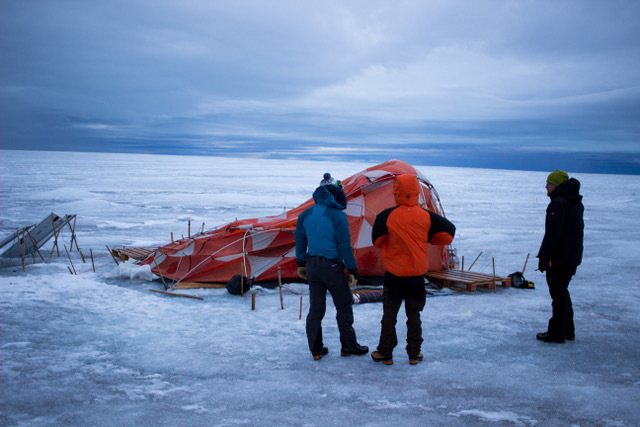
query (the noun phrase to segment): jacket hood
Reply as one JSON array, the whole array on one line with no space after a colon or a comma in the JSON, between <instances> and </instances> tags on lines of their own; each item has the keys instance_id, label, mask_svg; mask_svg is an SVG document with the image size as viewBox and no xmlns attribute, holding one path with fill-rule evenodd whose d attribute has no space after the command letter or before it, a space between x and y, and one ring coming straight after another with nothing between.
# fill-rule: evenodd
<instances>
[{"instance_id":1,"label":"jacket hood","mask_svg":"<svg viewBox=\"0 0 640 427\"><path fill-rule=\"evenodd\" d=\"M345 194L343 190L339 187L335 185L327 185L325 186L320 186L314 191L313 196L314 202L318 205L322 205L332 207L337 209L342 210L346 209L347 203L347 199Z\"/></svg>"},{"instance_id":2,"label":"jacket hood","mask_svg":"<svg viewBox=\"0 0 640 427\"><path fill-rule=\"evenodd\" d=\"M417 178L413 175L407 174L396 176L393 192L396 204L397 205L415 206L419 204L420 189L420 185Z\"/></svg>"},{"instance_id":3,"label":"jacket hood","mask_svg":"<svg viewBox=\"0 0 640 427\"><path fill-rule=\"evenodd\" d=\"M560 197L566 198L569 202L573 203L577 203L581 201L582 197L579 193L581 184L578 180L574 178L570 178L555 189L550 195L550 199L554 199Z\"/></svg>"}]
</instances>

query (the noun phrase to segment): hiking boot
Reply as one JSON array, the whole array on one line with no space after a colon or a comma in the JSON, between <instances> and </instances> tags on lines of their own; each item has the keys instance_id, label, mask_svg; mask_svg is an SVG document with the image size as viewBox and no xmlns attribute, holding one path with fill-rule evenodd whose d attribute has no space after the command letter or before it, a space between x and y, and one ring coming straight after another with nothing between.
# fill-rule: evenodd
<instances>
[{"instance_id":1,"label":"hiking boot","mask_svg":"<svg viewBox=\"0 0 640 427\"><path fill-rule=\"evenodd\" d=\"M393 361L392 357L386 357L381 354L377 351L371 352L371 356L375 363L376 362L381 362L386 365L392 365Z\"/></svg>"},{"instance_id":2,"label":"hiking boot","mask_svg":"<svg viewBox=\"0 0 640 427\"><path fill-rule=\"evenodd\" d=\"M320 359L328 354L328 349L327 347L323 347L320 352L312 354L315 361L320 360Z\"/></svg>"},{"instance_id":3,"label":"hiking boot","mask_svg":"<svg viewBox=\"0 0 640 427\"><path fill-rule=\"evenodd\" d=\"M424 354L420 353L416 356L409 356L409 362L411 365L415 365L422 361L423 361L423 355Z\"/></svg>"},{"instance_id":4,"label":"hiking boot","mask_svg":"<svg viewBox=\"0 0 640 427\"><path fill-rule=\"evenodd\" d=\"M554 337L548 332L541 332L543 333L538 333L536 336L537 339L544 342L553 343L564 343L567 341L563 338L558 338Z\"/></svg>"},{"instance_id":5,"label":"hiking boot","mask_svg":"<svg viewBox=\"0 0 640 427\"><path fill-rule=\"evenodd\" d=\"M353 349L348 349L344 347L341 350L341 356L351 356L355 355L359 356L367 354L369 350L367 346L364 346L357 344L355 348Z\"/></svg>"}]
</instances>

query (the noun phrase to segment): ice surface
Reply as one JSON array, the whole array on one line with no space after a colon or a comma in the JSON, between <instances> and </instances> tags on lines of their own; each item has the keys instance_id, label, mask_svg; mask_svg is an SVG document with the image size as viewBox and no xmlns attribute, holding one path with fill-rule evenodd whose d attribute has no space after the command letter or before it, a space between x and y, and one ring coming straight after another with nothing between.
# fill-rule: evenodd
<instances>
[{"instance_id":1,"label":"ice surface","mask_svg":"<svg viewBox=\"0 0 640 427\"><path fill-rule=\"evenodd\" d=\"M398 318L399 341L392 366L374 364L369 357L340 358L335 312L330 304L323 326L329 355L316 363L305 346L304 319L299 320L301 294L305 313L308 302L305 285L285 286L283 311L277 290L255 288L257 310L251 311L251 298L228 295L225 289L180 290L203 301L151 293L149 289L163 289L162 283L130 263L116 267L105 247L161 245L169 241L171 232L187 235L190 219L192 232L236 219L278 214L307 200L326 171L341 180L370 164L203 157L2 151L0 155L0 236L4 236L51 213L77 214L76 235L83 254L94 253L97 270L82 262L75 248L70 255L78 274L71 276L64 246L71 247L68 229L61 238L62 255L50 258L51 242L41 251L46 260L29 260L23 273L18 259L0 269L0 425L341 425L640 425L640 352L637 345L640 332L639 244L640 176L579 174L586 205L585 258L570 286L576 316L577 340L560 346L536 342L534 333L545 330L551 307L543 275L536 271L535 255L541 240L547 199L544 188L546 173L416 166L436 187L448 217L458 226L454 245L467 266L482 252L473 270L491 273L494 261L499 276L522 270L527 253L531 254L524 276L537 284L534 290L500 288L428 299L423 315L425 362L410 367L404 349L404 316ZM381 304L354 305L356 331L360 342L375 349L379 335Z\"/></svg>"}]
</instances>

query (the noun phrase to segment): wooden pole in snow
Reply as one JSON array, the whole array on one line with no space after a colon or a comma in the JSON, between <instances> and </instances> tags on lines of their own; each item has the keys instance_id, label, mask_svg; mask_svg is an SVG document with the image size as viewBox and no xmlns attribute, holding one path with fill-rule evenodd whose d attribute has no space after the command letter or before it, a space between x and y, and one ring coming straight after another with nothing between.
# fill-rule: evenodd
<instances>
[{"instance_id":1,"label":"wooden pole in snow","mask_svg":"<svg viewBox=\"0 0 640 427\"><path fill-rule=\"evenodd\" d=\"M522 270L522 273L523 275L526 268L530 254L531 253L528 253Z\"/></svg>"},{"instance_id":2,"label":"wooden pole in snow","mask_svg":"<svg viewBox=\"0 0 640 427\"><path fill-rule=\"evenodd\" d=\"M90 247L90 253L92 264L93 269L94 273L96 272L95 267L94 258L92 253L92 249Z\"/></svg>"},{"instance_id":3,"label":"wooden pole in snow","mask_svg":"<svg viewBox=\"0 0 640 427\"><path fill-rule=\"evenodd\" d=\"M482 254L482 252L479 253L479 254L473 262L469 268L468 270L469 272L475 263L479 258Z\"/></svg>"},{"instance_id":4,"label":"wooden pole in snow","mask_svg":"<svg viewBox=\"0 0 640 427\"><path fill-rule=\"evenodd\" d=\"M496 283L495 268L495 261L493 257L492 256L493 273L493 277L494 293L496 293L496 289L497 287Z\"/></svg>"},{"instance_id":5,"label":"wooden pole in snow","mask_svg":"<svg viewBox=\"0 0 640 427\"><path fill-rule=\"evenodd\" d=\"M109 254L113 257L112 258L116 264L116 265L120 265L119 264L112 252L108 246L106 246L107 249Z\"/></svg>"},{"instance_id":6,"label":"wooden pole in snow","mask_svg":"<svg viewBox=\"0 0 640 427\"><path fill-rule=\"evenodd\" d=\"M25 233L23 228L22 234L22 238L20 242L19 240L19 245L21 253L22 267L22 271L25 272L25 251L26 253L25 244ZM20 240L20 235L19 238Z\"/></svg>"},{"instance_id":7,"label":"wooden pole in snow","mask_svg":"<svg viewBox=\"0 0 640 427\"><path fill-rule=\"evenodd\" d=\"M299 316L299 320L301 320L302 314L302 307L303 301L303 297L301 294L300 299L300 307Z\"/></svg>"},{"instance_id":8,"label":"wooden pole in snow","mask_svg":"<svg viewBox=\"0 0 640 427\"><path fill-rule=\"evenodd\" d=\"M51 217L54 235L54 243L50 254L50 258L51 258L53 254L54 248L57 249L57 254L59 258L60 255L59 250L58 237L62 230L62 226L57 232L56 230L54 217L52 212Z\"/></svg>"},{"instance_id":9,"label":"wooden pole in snow","mask_svg":"<svg viewBox=\"0 0 640 427\"><path fill-rule=\"evenodd\" d=\"M68 256L68 258L71 264L71 266L73 269L74 274L78 275L73 264L72 260L71 260L69 252L65 244L64 246L65 250Z\"/></svg>"},{"instance_id":10,"label":"wooden pole in snow","mask_svg":"<svg viewBox=\"0 0 640 427\"><path fill-rule=\"evenodd\" d=\"M281 309L284 310L283 299L282 286L281 273L281 269L279 265L277 270L278 274L279 292L280 297Z\"/></svg>"},{"instance_id":11,"label":"wooden pole in snow","mask_svg":"<svg viewBox=\"0 0 640 427\"><path fill-rule=\"evenodd\" d=\"M34 254L33 252L34 260L34 265L36 261L35 257L36 253L37 252L40 257L43 261L45 261L42 255L37 247L37 243L33 237L31 235L28 229L26 231L31 241L34 246ZM35 233L35 227L34 229L34 235Z\"/></svg>"},{"instance_id":12,"label":"wooden pole in snow","mask_svg":"<svg viewBox=\"0 0 640 427\"><path fill-rule=\"evenodd\" d=\"M251 302L252 300L251 304L251 308L253 312L255 310L256 294L254 293L252 293Z\"/></svg>"},{"instance_id":13,"label":"wooden pole in snow","mask_svg":"<svg viewBox=\"0 0 640 427\"><path fill-rule=\"evenodd\" d=\"M168 290L168 286L167 286L161 273L160 267L159 266L154 255L154 262L157 269L162 282L165 289L166 290Z\"/></svg>"}]
</instances>

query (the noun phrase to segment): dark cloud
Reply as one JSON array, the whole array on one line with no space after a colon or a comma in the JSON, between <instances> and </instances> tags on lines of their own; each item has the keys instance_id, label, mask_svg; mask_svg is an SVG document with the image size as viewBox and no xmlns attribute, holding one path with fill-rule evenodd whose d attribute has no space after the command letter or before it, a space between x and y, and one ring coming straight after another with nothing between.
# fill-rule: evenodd
<instances>
[{"instance_id":1,"label":"dark cloud","mask_svg":"<svg viewBox=\"0 0 640 427\"><path fill-rule=\"evenodd\" d=\"M327 151L315 151L319 144L336 149L335 156L392 157L394 152L436 158L440 164L546 170L549 156L561 157L583 171L639 172L640 127L640 3L633 1L606 2L587 0L559 2L467 1L348 2L244 1L231 2L115 1L105 2L25 0L0 2L0 148L153 152L224 155L237 152L259 155L327 156Z\"/></svg>"}]
</instances>

